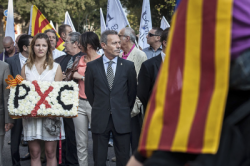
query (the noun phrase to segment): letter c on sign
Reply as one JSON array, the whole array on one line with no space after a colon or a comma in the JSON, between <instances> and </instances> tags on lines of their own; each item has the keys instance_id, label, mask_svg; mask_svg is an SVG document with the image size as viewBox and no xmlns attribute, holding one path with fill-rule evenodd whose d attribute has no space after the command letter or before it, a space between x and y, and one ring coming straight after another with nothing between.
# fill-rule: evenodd
<instances>
[{"instance_id":1,"label":"letter c on sign","mask_svg":"<svg viewBox=\"0 0 250 166\"><path fill-rule=\"evenodd\" d=\"M73 87L68 87L70 86L66 85L62 87L61 87L59 92L57 93L59 93L57 97L58 102L63 108L63 109L67 110L71 110L73 106L73 104L65 105L63 101L61 99L61 95L64 90L72 90L73 92Z\"/></svg>"}]
</instances>

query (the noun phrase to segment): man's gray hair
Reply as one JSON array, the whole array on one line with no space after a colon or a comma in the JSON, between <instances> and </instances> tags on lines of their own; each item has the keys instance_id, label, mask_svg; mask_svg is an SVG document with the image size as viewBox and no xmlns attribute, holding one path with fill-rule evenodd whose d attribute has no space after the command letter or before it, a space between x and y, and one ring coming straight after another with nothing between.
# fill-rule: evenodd
<instances>
[{"instance_id":1,"label":"man's gray hair","mask_svg":"<svg viewBox=\"0 0 250 166\"><path fill-rule=\"evenodd\" d=\"M59 40L57 35L55 31L56 30L50 29L48 29L43 32L46 34L49 32L53 33L54 34L56 38L56 42L58 42L58 40Z\"/></svg>"},{"instance_id":2,"label":"man's gray hair","mask_svg":"<svg viewBox=\"0 0 250 166\"><path fill-rule=\"evenodd\" d=\"M108 30L104 31L101 35L101 43L105 43L107 46L107 36L110 35L118 35L117 31L111 30Z\"/></svg>"},{"instance_id":3,"label":"man's gray hair","mask_svg":"<svg viewBox=\"0 0 250 166\"><path fill-rule=\"evenodd\" d=\"M79 44L79 38L81 34L78 32L71 32L70 34L69 32L70 41L73 43L78 42Z\"/></svg>"},{"instance_id":4,"label":"man's gray hair","mask_svg":"<svg viewBox=\"0 0 250 166\"><path fill-rule=\"evenodd\" d=\"M135 32L132 28L128 27L123 28L125 29L124 34L125 36L129 36L130 37L130 41L134 43L135 43L136 37Z\"/></svg>"}]
</instances>

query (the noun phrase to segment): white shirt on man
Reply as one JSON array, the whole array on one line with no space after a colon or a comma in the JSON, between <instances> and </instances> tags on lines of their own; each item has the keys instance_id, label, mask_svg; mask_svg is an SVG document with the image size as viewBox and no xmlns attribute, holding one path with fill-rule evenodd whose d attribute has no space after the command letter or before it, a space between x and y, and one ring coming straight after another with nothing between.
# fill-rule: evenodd
<instances>
[{"instance_id":1,"label":"white shirt on man","mask_svg":"<svg viewBox=\"0 0 250 166\"><path fill-rule=\"evenodd\" d=\"M162 50L161 55L163 63L165 59L165 54Z\"/></svg>"},{"instance_id":2,"label":"white shirt on man","mask_svg":"<svg viewBox=\"0 0 250 166\"><path fill-rule=\"evenodd\" d=\"M26 62L27 60L27 58L22 55L20 51L19 53L19 56L21 68L22 70L22 68Z\"/></svg>"},{"instance_id":3,"label":"white shirt on man","mask_svg":"<svg viewBox=\"0 0 250 166\"><path fill-rule=\"evenodd\" d=\"M110 60L104 55L106 54L104 54L103 58L103 62L106 75L107 74L107 70L108 66ZM110 61L113 61L112 66L113 71L114 75L115 76L117 64L118 57L116 57Z\"/></svg>"},{"instance_id":4,"label":"white shirt on man","mask_svg":"<svg viewBox=\"0 0 250 166\"><path fill-rule=\"evenodd\" d=\"M52 52L53 58L54 60L59 57L65 55L66 55L66 53L62 51L60 51L56 49L55 48Z\"/></svg>"}]
</instances>

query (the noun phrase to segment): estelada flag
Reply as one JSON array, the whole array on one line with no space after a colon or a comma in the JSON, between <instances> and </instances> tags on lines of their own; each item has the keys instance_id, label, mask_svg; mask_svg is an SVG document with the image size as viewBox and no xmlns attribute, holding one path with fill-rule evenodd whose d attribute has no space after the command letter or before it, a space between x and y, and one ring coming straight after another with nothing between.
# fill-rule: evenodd
<instances>
[{"instance_id":1,"label":"estelada flag","mask_svg":"<svg viewBox=\"0 0 250 166\"><path fill-rule=\"evenodd\" d=\"M232 8L233 0L182 0L177 9L173 17L167 44L165 60L161 68L150 99L147 108L138 149L141 154L148 157L156 150L190 153L202 153L215 154L218 149L225 107L229 83L230 50L231 38Z\"/></svg>"},{"instance_id":2,"label":"estelada flag","mask_svg":"<svg viewBox=\"0 0 250 166\"><path fill-rule=\"evenodd\" d=\"M43 33L45 30L52 29L56 31L45 17L38 8L34 5L31 6L30 19L29 33L31 36L35 36L38 33ZM61 37L60 37L58 33L56 33L59 39L57 43L56 48L61 51L64 49L64 45L63 47L64 42Z\"/></svg>"}]
</instances>

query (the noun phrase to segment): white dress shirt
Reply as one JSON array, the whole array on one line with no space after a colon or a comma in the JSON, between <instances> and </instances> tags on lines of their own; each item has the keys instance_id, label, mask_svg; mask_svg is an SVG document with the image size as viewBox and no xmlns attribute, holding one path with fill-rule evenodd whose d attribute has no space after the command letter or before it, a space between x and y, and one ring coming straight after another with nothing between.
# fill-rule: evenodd
<instances>
[{"instance_id":1,"label":"white dress shirt","mask_svg":"<svg viewBox=\"0 0 250 166\"><path fill-rule=\"evenodd\" d=\"M162 61L164 62L165 58L165 53L163 52L161 52Z\"/></svg>"},{"instance_id":2,"label":"white dress shirt","mask_svg":"<svg viewBox=\"0 0 250 166\"><path fill-rule=\"evenodd\" d=\"M103 58L103 62L106 75L107 74L107 70L108 66L110 60L104 55ZM115 76L117 64L118 57L116 57L110 61L113 61L112 66L113 71L114 75Z\"/></svg>"},{"instance_id":3,"label":"white dress shirt","mask_svg":"<svg viewBox=\"0 0 250 166\"><path fill-rule=\"evenodd\" d=\"M19 56L21 68L22 70L22 68L26 62L27 58L22 55L21 52L19 52Z\"/></svg>"},{"instance_id":4,"label":"white dress shirt","mask_svg":"<svg viewBox=\"0 0 250 166\"><path fill-rule=\"evenodd\" d=\"M62 51L60 51L56 49L55 48L52 52L53 58L54 60L59 57L65 55L66 55L66 53Z\"/></svg>"}]
</instances>

